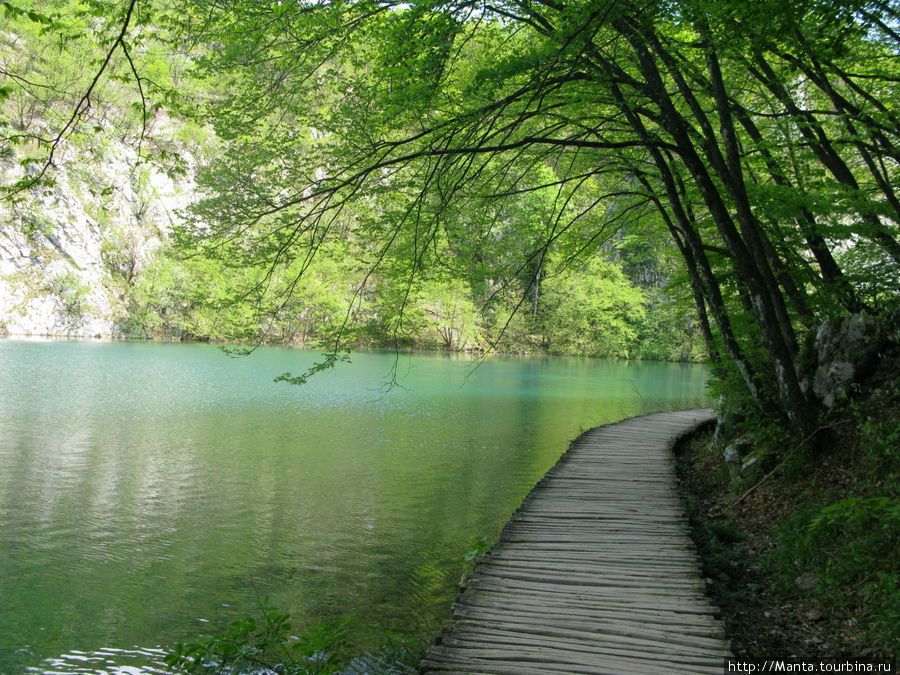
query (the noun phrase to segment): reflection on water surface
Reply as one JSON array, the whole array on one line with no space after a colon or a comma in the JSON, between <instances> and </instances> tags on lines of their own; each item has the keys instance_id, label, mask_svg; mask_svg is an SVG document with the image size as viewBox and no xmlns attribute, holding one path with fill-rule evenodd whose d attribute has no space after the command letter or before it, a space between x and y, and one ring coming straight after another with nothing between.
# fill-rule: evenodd
<instances>
[{"instance_id":1,"label":"reflection on water surface","mask_svg":"<svg viewBox=\"0 0 900 675\"><path fill-rule=\"evenodd\" d=\"M474 369L471 361L436 354L399 357L399 386L385 392L380 386L394 364L394 354L355 354L352 362L298 387L272 382L283 371L303 372L319 356L297 350L261 349L248 358L232 359L210 345L1 340L0 357L0 672L152 672L157 647L224 629L234 619L253 612L259 594L293 614L297 625L353 614L359 626L352 638L359 651L379 646L385 629L429 640L448 613L460 572L456 561L480 537L494 538L523 496L583 429L647 411L704 405L705 369L701 366L556 358L495 358Z\"/></svg>"}]
</instances>

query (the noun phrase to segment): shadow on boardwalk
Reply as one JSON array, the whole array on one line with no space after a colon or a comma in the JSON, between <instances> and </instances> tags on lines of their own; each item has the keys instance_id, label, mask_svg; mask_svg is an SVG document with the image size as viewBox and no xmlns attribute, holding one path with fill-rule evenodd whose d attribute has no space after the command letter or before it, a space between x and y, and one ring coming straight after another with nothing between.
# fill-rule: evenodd
<instances>
[{"instance_id":1,"label":"shadow on boardwalk","mask_svg":"<svg viewBox=\"0 0 900 675\"><path fill-rule=\"evenodd\" d=\"M529 494L502 532L499 543L479 562L453 606L453 623L423 657L420 672L509 673L519 675L543 673L721 673L728 646L716 612L705 593L682 504L675 490L674 441L713 416L708 408L647 415L592 429L574 441L566 453Z\"/></svg>"}]
</instances>

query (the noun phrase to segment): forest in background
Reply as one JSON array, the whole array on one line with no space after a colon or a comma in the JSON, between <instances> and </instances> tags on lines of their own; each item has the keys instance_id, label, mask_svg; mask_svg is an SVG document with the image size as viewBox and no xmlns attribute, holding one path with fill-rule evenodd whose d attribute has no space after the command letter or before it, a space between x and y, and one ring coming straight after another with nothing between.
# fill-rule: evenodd
<instances>
[{"instance_id":1,"label":"forest in background","mask_svg":"<svg viewBox=\"0 0 900 675\"><path fill-rule=\"evenodd\" d=\"M896 90L897 9L891 2L681 2L556 4L441 2L226 3L83 0L29 6L4 2L6 18L26 37L8 39L3 92L7 203L21 203L52 187L70 145L95 146L112 133L138 150L141 162L190 175L196 198L172 226L172 247L158 265L141 270L132 251L107 238L105 257L118 271L124 333L160 333L238 341L312 341L328 348L327 366L349 347L369 344L659 358L696 358L699 339L714 371L714 388L738 414L771 417L808 436L835 395L821 388L845 378L823 359L829 348L817 342L822 325L865 313L877 347L892 331L900 259ZM174 129L178 143L158 132Z\"/></svg>"},{"instance_id":2,"label":"forest in background","mask_svg":"<svg viewBox=\"0 0 900 675\"><path fill-rule=\"evenodd\" d=\"M548 252L522 266L521 260L540 246L542 233L560 219L561 190L539 185L488 211L481 208L462 209L432 246L437 264L408 284L402 264L395 261L373 267L374 245L365 225L383 206L360 203L340 214L339 235L317 247L315 260L298 259L276 269L263 260L234 259L184 236L192 202L214 195L229 134L191 113L192 102L228 85L209 78L198 80L185 76L195 60L175 53L149 29L129 56L141 74L136 81L124 51L111 57L105 78L92 89L90 104L53 146L51 167L33 158L77 106L77 99L91 84L92 73L73 55L94 54L99 64L109 41L98 27L105 24L96 4L68 1L30 13L7 4L2 50L7 79L0 91L0 120L5 140L0 158L6 186L41 176L40 184L14 193L1 224L7 234L25 238L33 250L32 268L46 269L55 259L59 270L43 274L17 271L3 280L18 286L24 295L51 295L65 331L76 332L99 307L91 295L99 284L109 303L114 335L123 336L330 347L338 333L351 346L563 354L615 358L692 361L705 359L702 336L678 263L649 215L644 232L625 232L616 227L596 242L588 241L600 214L585 219L583 230L588 250L578 261L566 260L564 252ZM76 201L101 238L102 274L89 279L77 265L65 267L67 254L56 246L69 214L47 212L60 201ZM134 98L136 82L142 93L165 92L156 104ZM115 199L128 185L130 202L123 207ZM294 132L312 139L317 130L304 126ZM158 176L166 176L174 187L160 190ZM551 169L545 167L543 181L552 183ZM136 148L138 152L122 164L122 156Z\"/></svg>"}]
</instances>

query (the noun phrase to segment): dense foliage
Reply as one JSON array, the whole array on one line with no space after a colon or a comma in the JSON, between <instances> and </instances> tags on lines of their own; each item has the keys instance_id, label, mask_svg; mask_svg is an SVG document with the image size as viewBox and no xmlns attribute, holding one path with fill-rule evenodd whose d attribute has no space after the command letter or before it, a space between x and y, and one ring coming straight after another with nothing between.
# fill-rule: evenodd
<instances>
[{"instance_id":1,"label":"dense foliage","mask_svg":"<svg viewBox=\"0 0 900 675\"><path fill-rule=\"evenodd\" d=\"M192 239L215 247L225 259L267 265L267 283L275 270L307 261L334 238L346 242L354 258L379 271L396 288L386 329L401 340L416 318L410 308L421 284L436 278L462 279L481 303L503 302L538 321L542 299L562 302L559 285L568 268L618 237L669 235L669 247L680 254L711 360L732 399L745 399L747 411L779 418L801 434L814 429L820 404L803 390L801 344L828 317L863 310L877 313L896 300L900 203L897 199L896 6L887 2L653 2L523 3L514 1L493 4L461 2L371 2L190 4L173 30L213 48L197 53L195 71L221 93L192 103L227 142L222 157L202 179L210 196L198 205ZM604 318L612 342L629 331L613 313ZM561 312L552 322L589 327L576 313ZM361 283L347 313L352 316L367 288ZM581 350L583 339L564 335L561 340ZM348 324L342 323L334 338L339 347Z\"/></svg>"},{"instance_id":2,"label":"dense foliage","mask_svg":"<svg viewBox=\"0 0 900 675\"><path fill-rule=\"evenodd\" d=\"M406 267L407 243L378 259L369 225L395 208L390 202L350 204L335 224L338 234L316 244L314 260L302 248L276 266L268 255L240 246L204 245L186 232L174 245L154 252L149 242L164 235L145 216L155 198L149 168L166 171L189 188L196 170L210 198L197 208L197 227L203 232L232 176L219 158L224 147L231 157L257 143L256 135L236 135L238 125L211 128L200 101L230 92L230 84L217 74L186 77L187 55L177 42L168 7L131 2L112 13L106 4L62 0L32 11L5 5L9 31L3 51L9 84L4 87L0 111L5 156L4 179L14 219L3 228L33 229L58 180L77 190L86 213L102 231L107 293L120 313L118 324L125 335L287 343L566 353L593 356L693 360L702 358L702 341L688 295L676 285L672 254L662 246L622 240L596 247L574 266L559 252L523 266L519 258L540 244L541 235L558 215L559 189L537 187L484 210L463 204L433 261L410 278ZM141 150L141 158L127 166L127 178L138 195L133 225L110 217L110 200L121 188L104 170L124 141ZM91 309L83 275L75 269L39 291L53 295L73 326ZM302 149L319 131L296 125L290 133ZM50 220L40 230L50 239L60 237ZM542 167L541 182L554 182L551 168ZM193 55L202 64L209 53L200 46ZM76 68L73 54L97 70Z\"/></svg>"},{"instance_id":3,"label":"dense foliage","mask_svg":"<svg viewBox=\"0 0 900 675\"><path fill-rule=\"evenodd\" d=\"M681 2L493 3L451 2L155 2L85 3L82 11L99 29L93 75L56 134L28 134L39 170L12 187L22 192L46 178L61 139L78 131L105 74L133 83L144 124L158 100L215 131L221 146L197 178L204 195L178 240L181 251L193 251L223 282L215 310L237 307L228 328L238 337L311 332L302 312L319 315L314 332L335 351L374 336L377 342L491 348L512 342L581 353L621 355L659 351L640 325L660 286L647 288L643 298L608 265L612 250L626 266L646 239L653 264L693 299L700 330L723 390L744 412L772 416L803 435L815 428L821 405L803 385L803 343L826 318L863 310L878 314L895 302L900 261L896 90L897 6L887 1ZM183 85L149 74L150 38L173 53ZM6 10L66 38L66 20L5 3ZM146 299L146 323L165 319ZM303 289L319 296L297 309ZM37 87L20 77L15 86L33 94ZM337 288L326 271L343 266ZM189 283L179 308L194 304ZM682 259L678 274L668 265L673 253ZM217 334L198 319L200 333Z\"/></svg>"}]
</instances>

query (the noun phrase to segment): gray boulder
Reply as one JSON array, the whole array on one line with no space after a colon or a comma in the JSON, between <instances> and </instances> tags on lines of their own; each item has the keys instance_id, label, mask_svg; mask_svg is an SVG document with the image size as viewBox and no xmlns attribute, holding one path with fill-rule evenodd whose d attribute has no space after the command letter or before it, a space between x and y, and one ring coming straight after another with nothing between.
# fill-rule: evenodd
<instances>
[{"instance_id":1,"label":"gray boulder","mask_svg":"<svg viewBox=\"0 0 900 675\"><path fill-rule=\"evenodd\" d=\"M736 478L742 475L744 459L750 452L753 448L753 438L744 436L735 440L726 447L723 454L730 475L732 479Z\"/></svg>"},{"instance_id":2,"label":"gray boulder","mask_svg":"<svg viewBox=\"0 0 900 675\"><path fill-rule=\"evenodd\" d=\"M871 371L884 344L878 320L864 313L860 313L845 317L828 320L819 327L815 339L815 354L817 365L810 380L805 383L807 389L811 388L814 395L827 407L831 407L848 392L851 385L864 379Z\"/></svg>"}]
</instances>

